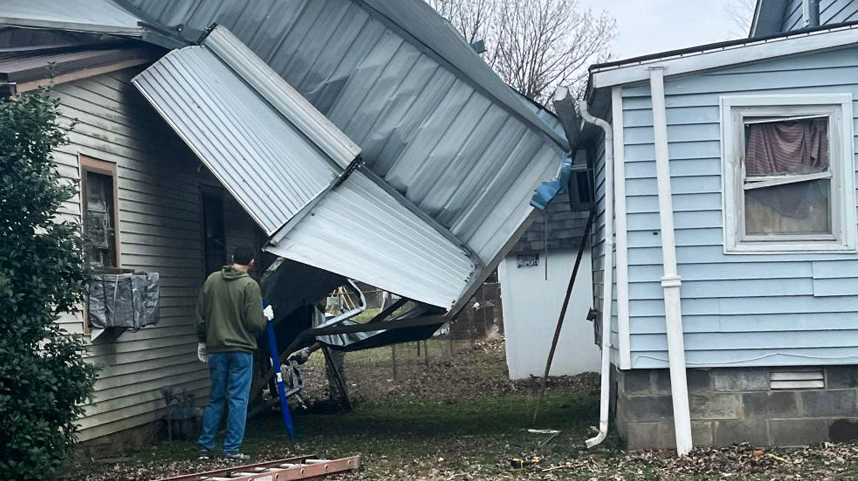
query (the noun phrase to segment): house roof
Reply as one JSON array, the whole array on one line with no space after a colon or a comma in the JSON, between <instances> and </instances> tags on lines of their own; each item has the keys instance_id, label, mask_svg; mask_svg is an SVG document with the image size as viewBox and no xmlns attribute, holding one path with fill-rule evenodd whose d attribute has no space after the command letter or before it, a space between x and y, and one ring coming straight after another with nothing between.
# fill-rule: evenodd
<instances>
[{"instance_id":1,"label":"house roof","mask_svg":"<svg viewBox=\"0 0 858 481\"><path fill-rule=\"evenodd\" d=\"M14 26L37 28L50 28L70 31L95 32L109 34L140 37L143 33L143 29L139 24L141 19L108 0L4 0L0 14L0 24Z\"/></svg>"},{"instance_id":2,"label":"house roof","mask_svg":"<svg viewBox=\"0 0 858 481\"><path fill-rule=\"evenodd\" d=\"M158 56L155 50L147 46L134 42L114 41L112 42L82 42L32 47L4 48L0 49L0 84L7 93L28 91L46 83L60 84L70 80L83 78L150 62Z\"/></svg>"},{"instance_id":3,"label":"house roof","mask_svg":"<svg viewBox=\"0 0 858 481\"><path fill-rule=\"evenodd\" d=\"M592 90L649 79L649 70L654 66L662 67L666 76L710 69L782 56L797 54L858 43L858 21L842 24L825 26L763 37L720 42L615 61L592 65L590 71L588 95L592 94Z\"/></svg>"},{"instance_id":4,"label":"house roof","mask_svg":"<svg viewBox=\"0 0 858 481\"><path fill-rule=\"evenodd\" d=\"M749 34L749 38L756 38L780 34L784 19L786 15L789 2L785 0L757 0Z\"/></svg>"}]
</instances>

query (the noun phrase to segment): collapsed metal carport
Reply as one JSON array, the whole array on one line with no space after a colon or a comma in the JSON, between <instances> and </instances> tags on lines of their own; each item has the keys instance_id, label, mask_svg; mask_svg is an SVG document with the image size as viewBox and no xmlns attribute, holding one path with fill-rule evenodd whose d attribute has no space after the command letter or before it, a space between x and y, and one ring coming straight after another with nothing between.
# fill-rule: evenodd
<instances>
[{"instance_id":1,"label":"collapsed metal carport","mask_svg":"<svg viewBox=\"0 0 858 481\"><path fill-rule=\"evenodd\" d=\"M536 185L555 176L568 147L564 140L492 72L446 21L420 0L326 0L262 1L250 6L238 0L96 0L72 0L63 8L48 0L10 0L8 14L16 25L59 28L133 37L174 49L135 79L139 89L270 237L269 252L370 284L454 314L494 267L526 225L532 211L528 201ZM212 23L220 26L200 40Z\"/></svg>"}]
</instances>

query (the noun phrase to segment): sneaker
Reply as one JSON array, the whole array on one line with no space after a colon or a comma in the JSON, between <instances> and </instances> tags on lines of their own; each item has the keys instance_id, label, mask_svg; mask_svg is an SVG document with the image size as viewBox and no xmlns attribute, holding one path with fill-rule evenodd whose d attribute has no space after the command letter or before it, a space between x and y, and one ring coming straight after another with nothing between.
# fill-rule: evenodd
<instances>
[{"instance_id":1,"label":"sneaker","mask_svg":"<svg viewBox=\"0 0 858 481\"><path fill-rule=\"evenodd\" d=\"M199 460L203 461L211 459L211 454L209 450L207 449L201 448L199 452L198 459Z\"/></svg>"},{"instance_id":2,"label":"sneaker","mask_svg":"<svg viewBox=\"0 0 858 481\"><path fill-rule=\"evenodd\" d=\"M236 452L234 453L224 453L224 458L230 460L243 461L247 461L251 458L250 457L249 455L242 453Z\"/></svg>"}]
</instances>

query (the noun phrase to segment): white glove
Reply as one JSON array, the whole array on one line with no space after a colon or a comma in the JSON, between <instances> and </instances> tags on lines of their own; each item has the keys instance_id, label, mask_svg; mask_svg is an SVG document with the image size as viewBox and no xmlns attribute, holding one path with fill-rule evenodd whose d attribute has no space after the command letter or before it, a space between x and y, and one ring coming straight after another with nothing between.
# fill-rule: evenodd
<instances>
[{"instance_id":1,"label":"white glove","mask_svg":"<svg viewBox=\"0 0 858 481\"><path fill-rule=\"evenodd\" d=\"M199 342L197 346L197 356L199 361L203 363L207 363L207 347L205 343L201 342Z\"/></svg>"},{"instance_id":2,"label":"white glove","mask_svg":"<svg viewBox=\"0 0 858 481\"><path fill-rule=\"evenodd\" d=\"M274 318L274 311L272 305L268 305L268 306L264 308L263 313L264 317L269 321L272 321Z\"/></svg>"}]
</instances>

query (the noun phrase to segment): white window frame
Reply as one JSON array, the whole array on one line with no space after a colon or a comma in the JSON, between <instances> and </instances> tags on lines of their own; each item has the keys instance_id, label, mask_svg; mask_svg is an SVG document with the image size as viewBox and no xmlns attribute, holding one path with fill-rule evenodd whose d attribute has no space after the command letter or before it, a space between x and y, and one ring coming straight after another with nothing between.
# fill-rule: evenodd
<instances>
[{"instance_id":1,"label":"white window frame","mask_svg":"<svg viewBox=\"0 0 858 481\"><path fill-rule=\"evenodd\" d=\"M724 252L728 254L755 254L856 252L856 216L852 94L841 94L749 95L721 97L722 172ZM831 190L832 235L793 235L751 236L745 235L743 162L745 150L744 117L828 117ZM777 178L760 186L779 184ZM813 174L807 177L830 177L826 174Z\"/></svg>"}]
</instances>

